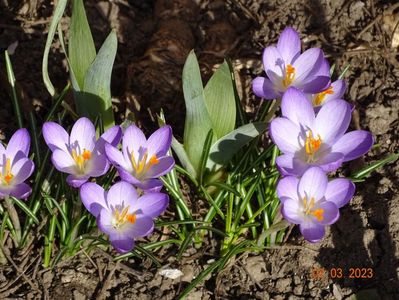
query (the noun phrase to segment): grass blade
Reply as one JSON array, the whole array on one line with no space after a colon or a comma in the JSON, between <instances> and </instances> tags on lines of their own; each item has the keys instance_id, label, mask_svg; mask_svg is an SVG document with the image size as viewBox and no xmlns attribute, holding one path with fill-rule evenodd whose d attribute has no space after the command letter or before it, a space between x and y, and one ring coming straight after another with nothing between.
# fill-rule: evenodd
<instances>
[{"instance_id":1,"label":"grass blade","mask_svg":"<svg viewBox=\"0 0 399 300\"><path fill-rule=\"evenodd\" d=\"M372 172L381 167L382 167L387 164L396 161L399 157L399 153L393 153L385 158L373 163L358 171L351 175L350 178L357 180L360 180L368 176Z\"/></svg>"},{"instance_id":2,"label":"grass blade","mask_svg":"<svg viewBox=\"0 0 399 300\"><path fill-rule=\"evenodd\" d=\"M31 218L34 223L39 224L39 221L35 215L27 205L22 201L21 200L14 197L11 197L13 200L19 207L22 210Z\"/></svg>"},{"instance_id":3,"label":"grass blade","mask_svg":"<svg viewBox=\"0 0 399 300\"><path fill-rule=\"evenodd\" d=\"M210 129L207 135L204 143L203 150L201 157L199 171L198 175L199 179L199 185L202 186L203 180L205 175L206 167L207 162L212 144L213 134L214 136L212 128Z\"/></svg>"},{"instance_id":4,"label":"grass blade","mask_svg":"<svg viewBox=\"0 0 399 300\"><path fill-rule=\"evenodd\" d=\"M20 128L24 128L22 115L19 103L15 84L16 80L14 74L11 61L9 56L8 51L5 51L5 57L7 74L9 83L10 83L12 94L12 102L17 121L19 129Z\"/></svg>"}]
</instances>

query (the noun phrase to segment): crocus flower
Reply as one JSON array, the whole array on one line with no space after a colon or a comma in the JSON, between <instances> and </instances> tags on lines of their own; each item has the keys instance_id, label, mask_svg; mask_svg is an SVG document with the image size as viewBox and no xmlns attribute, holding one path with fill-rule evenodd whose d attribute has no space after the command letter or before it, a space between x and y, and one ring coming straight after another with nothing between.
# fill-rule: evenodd
<instances>
[{"instance_id":1,"label":"crocus flower","mask_svg":"<svg viewBox=\"0 0 399 300\"><path fill-rule=\"evenodd\" d=\"M316 116L313 107L304 94L295 88L289 88L282 98L282 116L273 120L270 125L270 133L274 142L283 153L276 161L278 168L283 175L295 175L300 176L310 167L314 165L319 166L326 172L334 171L340 167L343 162L349 161L359 157L369 151L373 143L373 138L370 132L362 130L357 130L345 133L349 125L351 118L351 106L345 100L331 100L321 107Z\"/></svg>"},{"instance_id":2,"label":"crocus flower","mask_svg":"<svg viewBox=\"0 0 399 300\"><path fill-rule=\"evenodd\" d=\"M309 97L311 101L311 102L315 108L319 108L323 105L329 101L337 99L342 99L346 89L346 85L344 80L337 80L332 83L324 90L319 93L315 94L310 94Z\"/></svg>"},{"instance_id":3,"label":"crocus flower","mask_svg":"<svg viewBox=\"0 0 399 300\"><path fill-rule=\"evenodd\" d=\"M96 217L98 226L100 230L109 236L111 244L117 251L122 253L130 251L134 246L134 240L139 237L143 237L148 235L152 232L154 227L153 218L158 217L167 207L169 200L168 195L161 193L147 193L139 197L134 187L130 184L124 181L120 181L112 186L107 193L100 185L89 182L84 184L80 189L80 196L84 205L89 212Z\"/></svg>"},{"instance_id":4,"label":"crocus flower","mask_svg":"<svg viewBox=\"0 0 399 300\"><path fill-rule=\"evenodd\" d=\"M31 189L29 185L24 182L32 173L34 169L34 163L28 158L30 146L30 137L28 131L24 128L16 131L11 138L6 148L0 143L0 197L4 198L8 196L13 196L21 199L25 199L30 195Z\"/></svg>"},{"instance_id":5,"label":"crocus flower","mask_svg":"<svg viewBox=\"0 0 399 300\"><path fill-rule=\"evenodd\" d=\"M288 221L294 224L299 224L301 232L305 239L311 242L316 242L322 239L325 233L325 226L335 223L339 217L339 208L347 204L354 195L355 187L353 183L349 180L342 178L335 179L329 182L327 177L323 170L318 167L310 167L303 175L300 179L293 176L287 176L280 180L277 186L277 194L282 204L281 211L284 218Z\"/></svg>"},{"instance_id":6,"label":"crocus flower","mask_svg":"<svg viewBox=\"0 0 399 300\"><path fill-rule=\"evenodd\" d=\"M273 99L281 97L284 92L291 86L296 87L306 93L315 94L321 92L327 88L330 81L329 66L321 49L317 48L310 48L301 54L301 42L298 34L293 28L287 27L281 34L278 41L277 46L270 46L266 48L263 53L263 63L266 74L268 78L258 77L253 80L252 85L254 94L265 99Z\"/></svg>"},{"instance_id":7,"label":"crocus flower","mask_svg":"<svg viewBox=\"0 0 399 300\"><path fill-rule=\"evenodd\" d=\"M162 186L162 182L157 178L169 172L174 167L174 159L170 156L166 156L171 144L172 132L170 126L163 126L153 133L147 140L142 131L136 125L131 125L125 130L122 141L122 151L111 145L106 145L105 150L109 160L116 167L121 178L139 188L146 191L159 191Z\"/></svg>"},{"instance_id":8,"label":"crocus flower","mask_svg":"<svg viewBox=\"0 0 399 300\"><path fill-rule=\"evenodd\" d=\"M69 174L67 181L70 186L77 188L87 181L91 177L96 177L104 175L108 170L110 166L104 151L104 144L109 143L116 146L119 142L121 138L122 132L120 126L115 126L110 128L96 141L96 131L94 125L89 119L82 117L76 121L72 128L70 136L59 124L52 122L46 122L43 126L43 136L52 153L52 162L56 169L62 172Z\"/></svg>"}]
</instances>

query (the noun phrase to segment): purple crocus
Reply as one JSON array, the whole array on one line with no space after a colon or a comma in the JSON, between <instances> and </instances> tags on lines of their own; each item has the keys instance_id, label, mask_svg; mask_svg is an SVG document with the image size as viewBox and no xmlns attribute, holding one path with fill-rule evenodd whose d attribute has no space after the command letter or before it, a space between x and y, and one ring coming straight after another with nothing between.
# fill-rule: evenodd
<instances>
[{"instance_id":1,"label":"purple crocus","mask_svg":"<svg viewBox=\"0 0 399 300\"><path fill-rule=\"evenodd\" d=\"M125 130L122 141L122 151L111 145L106 145L105 150L109 160L116 167L121 178L139 188L146 191L159 191L162 186L162 182L157 178L167 173L172 169L175 163L173 157L166 155L171 145L172 132L170 126L164 126L155 131L147 140L142 131L136 125L131 125Z\"/></svg>"},{"instance_id":2,"label":"purple crocus","mask_svg":"<svg viewBox=\"0 0 399 300\"><path fill-rule=\"evenodd\" d=\"M281 34L278 41L277 46L270 46L266 48L263 53L263 63L266 74L268 78L262 77L258 77L253 80L252 85L254 94L265 99L271 99L280 98L285 91L291 86L299 89L306 93L315 94L321 92L327 88L330 82L329 65L321 49L317 48L310 48L301 54L301 43L299 35L292 27L287 27Z\"/></svg>"},{"instance_id":3,"label":"purple crocus","mask_svg":"<svg viewBox=\"0 0 399 300\"><path fill-rule=\"evenodd\" d=\"M293 176L287 176L280 180L277 186L277 194L282 204L281 211L284 218L288 221L294 224L299 224L301 232L305 239L311 242L316 242L321 240L325 233L325 226L335 223L339 217L339 208L347 204L354 195L355 187L353 183L349 180L342 178L335 179L329 182L327 177L323 170L318 167L310 167L303 175L300 179Z\"/></svg>"},{"instance_id":4,"label":"purple crocus","mask_svg":"<svg viewBox=\"0 0 399 300\"><path fill-rule=\"evenodd\" d=\"M97 218L97 223L100 230L109 236L111 244L117 251L122 253L130 251L134 246L134 239L149 235L153 230L154 226L153 219L157 217L165 210L168 205L169 199L167 195L162 193L147 193L139 197L134 187L126 182L122 181L113 185L108 192L98 185L90 182L83 184L80 190L80 196L83 203L87 210Z\"/></svg>"},{"instance_id":5,"label":"purple crocus","mask_svg":"<svg viewBox=\"0 0 399 300\"><path fill-rule=\"evenodd\" d=\"M6 148L0 143L0 198L11 196L22 199L26 199L31 193L31 189L29 185L24 182L32 173L34 169L34 163L28 158L30 146L30 137L28 131L24 128L23 128L16 131L11 138Z\"/></svg>"},{"instance_id":6,"label":"purple crocus","mask_svg":"<svg viewBox=\"0 0 399 300\"><path fill-rule=\"evenodd\" d=\"M284 95L282 99L282 116L273 120L270 125L270 133L273 140L283 154L277 158L276 163L282 175L293 175L300 176L310 167L315 165L320 167L326 172L334 171L340 167L343 162L349 161L359 157L369 151L373 143L373 138L370 132L362 130L357 130L345 133L348 128L351 118L351 106L345 100L332 100L323 105L316 116L312 105L302 92L294 88L289 88Z\"/></svg>"},{"instance_id":7,"label":"purple crocus","mask_svg":"<svg viewBox=\"0 0 399 300\"><path fill-rule=\"evenodd\" d=\"M70 186L77 188L87 181L91 177L98 177L104 175L108 170L110 166L104 151L104 145L109 143L115 146L119 143L122 133L120 126L114 126L110 128L96 141L96 131L94 125L88 118L82 117L76 121L72 128L70 136L59 124L52 122L46 122L43 126L43 136L52 153L52 162L56 169L62 172L69 174L67 181Z\"/></svg>"}]
</instances>

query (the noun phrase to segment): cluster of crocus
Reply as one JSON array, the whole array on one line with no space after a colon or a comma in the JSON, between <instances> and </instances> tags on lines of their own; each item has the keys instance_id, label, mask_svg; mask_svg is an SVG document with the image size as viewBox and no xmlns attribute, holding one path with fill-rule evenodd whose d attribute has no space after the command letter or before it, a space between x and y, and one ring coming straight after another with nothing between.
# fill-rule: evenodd
<instances>
[{"instance_id":1,"label":"cluster of crocus","mask_svg":"<svg viewBox=\"0 0 399 300\"><path fill-rule=\"evenodd\" d=\"M327 173L337 170L343 163L357 158L369 151L373 144L373 138L370 132L359 130L347 132L351 119L352 105L341 99L345 91L345 83L342 79L331 83L329 72L329 65L325 58L321 49L312 48L300 55L300 41L298 33L291 28L287 28L282 33L278 41L277 47L271 46L264 50L263 61L266 73L269 78L257 77L253 82L253 90L256 95L267 99L282 98L281 107L282 117L275 118L270 125L270 136L283 154L276 159L277 168L284 177L278 182L277 193L282 205L282 214L289 222L300 225L300 230L307 241L314 242L321 240L324 235L324 226L335 223L339 216L339 208L349 202L353 195L355 188L353 183L346 179L336 179L328 182Z\"/></svg>"},{"instance_id":2,"label":"cluster of crocus","mask_svg":"<svg viewBox=\"0 0 399 300\"><path fill-rule=\"evenodd\" d=\"M110 242L116 250L123 253L132 250L136 238L146 236L152 232L154 226L153 219L161 214L167 207L169 200L167 195L159 192L162 187L162 182L157 178L167 173L174 167L174 159L167 155L171 142L172 132L169 126L162 127L152 134L148 140L140 129L134 125L129 126L125 131L122 138L122 131L120 126L111 127L97 139L95 127L89 119L83 117L76 121L69 135L59 124L52 122L46 122L43 126L43 136L52 153L52 161L55 168L60 171L68 174L67 183L74 188L80 188L80 197L87 210L96 218L99 229L110 237ZM111 164L115 165L122 180L110 187L109 191L105 191L99 184L88 182L90 178L102 176L108 172ZM116 148L122 139L122 153Z\"/></svg>"}]
</instances>

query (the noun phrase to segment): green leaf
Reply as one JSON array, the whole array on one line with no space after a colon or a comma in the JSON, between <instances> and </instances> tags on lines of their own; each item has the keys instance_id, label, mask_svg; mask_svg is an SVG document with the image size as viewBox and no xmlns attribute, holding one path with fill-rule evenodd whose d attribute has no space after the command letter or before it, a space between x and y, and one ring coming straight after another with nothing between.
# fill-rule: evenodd
<instances>
[{"instance_id":1,"label":"green leaf","mask_svg":"<svg viewBox=\"0 0 399 300\"><path fill-rule=\"evenodd\" d=\"M24 211L36 224L38 224L40 223L36 216L35 215L29 208L25 203L26 202L22 201L21 200L14 197L12 197L13 201L18 205L20 209Z\"/></svg>"},{"instance_id":2,"label":"green leaf","mask_svg":"<svg viewBox=\"0 0 399 300\"><path fill-rule=\"evenodd\" d=\"M215 181L217 182L212 182L207 184L205 187L213 186L221 189L231 193L237 196L237 197L241 197L241 194L230 185L222 182L219 182Z\"/></svg>"},{"instance_id":3,"label":"green leaf","mask_svg":"<svg viewBox=\"0 0 399 300\"><path fill-rule=\"evenodd\" d=\"M348 64L344 69L341 74L340 74L338 78L339 80L343 79L345 75L349 69L350 68L350 64Z\"/></svg>"},{"instance_id":4,"label":"green leaf","mask_svg":"<svg viewBox=\"0 0 399 300\"><path fill-rule=\"evenodd\" d=\"M96 51L93 39L88 22L85 11L83 0L74 0L73 3L72 14L71 19L70 34L68 46L68 50L70 67L72 69L79 88L78 90L82 90L84 86L85 78L86 73L96 56Z\"/></svg>"},{"instance_id":5,"label":"green leaf","mask_svg":"<svg viewBox=\"0 0 399 300\"><path fill-rule=\"evenodd\" d=\"M66 7L67 0L59 0L54 12L47 37L42 63L42 74L44 83L47 89L51 96L55 96L55 90L53 85L49 77L48 70L48 58L53 39L59 23L62 17Z\"/></svg>"},{"instance_id":6,"label":"green leaf","mask_svg":"<svg viewBox=\"0 0 399 300\"><path fill-rule=\"evenodd\" d=\"M211 169L211 170L215 168L219 165L220 166L227 164L232 158L240 149L254 138L265 132L267 128L267 124L262 122L255 122L240 127L218 140L211 148L209 158L207 164L207 168Z\"/></svg>"},{"instance_id":7,"label":"green leaf","mask_svg":"<svg viewBox=\"0 0 399 300\"><path fill-rule=\"evenodd\" d=\"M282 230L284 230L292 224L288 223L286 220L282 220L275 224L274 224L268 228L269 229L263 231L261 235L259 236L257 244L259 246L263 245L266 238L267 237L274 233L276 233Z\"/></svg>"},{"instance_id":8,"label":"green leaf","mask_svg":"<svg viewBox=\"0 0 399 300\"><path fill-rule=\"evenodd\" d=\"M211 128L208 133L204 144L203 151L201 157L199 172L199 185L202 185L206 169L206 164L209 156L211 145L212 147L213 131Z\"/></svg>"},{"instance_id":9,"label":"green leaf","mask_svg":"<svg viewBox=\"0 0 399 300\"><path fill-rule=\"evenodd\" d=\"M233 77L234 75L230 69L228 64L225 60L224 62L213 75L208 82L204 89L205 101L206 107L212 122L212 126L217 138L220 138L234 130L236 119L236 110Z\"/></svg>"},{"instance_id":10,"label":"green leaf","mask_svg":"<svg viewBox=\"0 0 399 300\"><path fill-rule=\"evenodd\" d=\"M78 113L81 115L90 117L94 121L97 116L101 115L104 125L105 130L115 124L114 121L111 99L111 89L110 91L112 69L116 54L117 48L117 39L116 34L113 30L108 36L98 53L98 54L85 75L83 92L76 92L76 104Z\"/></svg>"},{"instance_id":11,"label":"green leaf","mask_svg":"<svg viewBox=\"0 0 399 300\"><path fill-rule=\"evenodd\" d=\"M193 178L197 178L197 173L192 164L185 150L183 145L177 141L173 136L172 138L172 145L171 143L172 148L176 154L184 168Z\"/></svg>"},{"instance_id":12,"label":"green leaf","mask_svg":"<svg viewBox=\"0 0 399 300\"><path fill-rule=\"evenodd\" d=\"M19 102L15 85L16 81L11 61L7 49L5 52L5 57L7 74L8 80L10 84L12 93L12 103L13 105L16 118L19 128L23 128L24 127L23 123L23 119Z\"/></svg>"},{"instance_id":13,"label":"green leaf","mask_svg":"<svg viewBox=\"0 0 399 300\"><path fill-rule=\"evenodd\" d=\"M360 180L368 176L372 172L381 167L389 163L396 161L399 157L399 153L393 153L385 158L373 163L358 171L350 176L351 179Z\"/></svg>"},{"instance_id":14,"label":"green leaf","mask_svg":"<svg viewBox=\"0 0 399 300\"><path fill-rule=\"evenodd\" d=\"M184 147L188 157L195 171L198 173L205 140L208 133L211 128L211 121L205 104L203 87L198 62L194 51L191 51L184 65L182 78L183 82L183 89L186 107L186 115L184 133Z\"/></svg>"}]
</instances>

